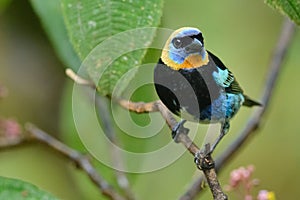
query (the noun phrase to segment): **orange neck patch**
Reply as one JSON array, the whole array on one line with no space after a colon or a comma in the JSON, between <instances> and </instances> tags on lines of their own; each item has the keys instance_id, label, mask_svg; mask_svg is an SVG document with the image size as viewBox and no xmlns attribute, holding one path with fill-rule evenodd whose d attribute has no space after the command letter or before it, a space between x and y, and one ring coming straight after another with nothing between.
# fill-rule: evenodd
<instances>
[{"instance_id":1,"label":"orange neck patch","mask_svg":"<svg viewBox=\"0 0 300 200\"><path fill-rule=\"evenodd\" d=\"M209 60L208 58L208 54L207 51L204 59L199 55L190 55L185 59L183 63L180 64L175 62L169 57L169 52L166 50L164 50L163 49L161 58L162 60L166 65L174 70L185 69L197 68L203 66L207 64Z\"/></svg>"}]
</instances>

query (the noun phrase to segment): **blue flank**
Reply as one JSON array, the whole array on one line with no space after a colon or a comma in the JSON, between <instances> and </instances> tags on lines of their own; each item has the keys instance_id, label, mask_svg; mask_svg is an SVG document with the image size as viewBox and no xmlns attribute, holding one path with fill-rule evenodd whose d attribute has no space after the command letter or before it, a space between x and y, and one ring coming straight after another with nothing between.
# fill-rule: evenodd
<instances>
[{"instance_id":1,"label":"blue flank","mask_svg":"<svg viewBox=\"0 0 300 200\"><path fill-rule=\"evenodd\" d=\"M200 114L200 122L205 123L212 123L223 122L227 119L231 119L237 112L241 106L244 101L244 98L242 94L238 94L222 93L221 94L218 99L214 100L211 105L202 110Z\"/></svg>"}]
</instances>

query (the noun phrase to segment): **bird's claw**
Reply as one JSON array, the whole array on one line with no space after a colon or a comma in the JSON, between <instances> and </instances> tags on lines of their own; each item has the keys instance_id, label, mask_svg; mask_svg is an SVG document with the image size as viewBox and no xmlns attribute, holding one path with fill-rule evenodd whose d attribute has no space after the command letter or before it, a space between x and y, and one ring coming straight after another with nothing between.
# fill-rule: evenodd
<instances>
[{"instance_id":1,"label":"bird's claw","mask_svg":"<svg viewBox=\"0 0 300 200\"><path fill-rule=\"evenodd\" d=\"M211 151L210 144L206 144L204 148L204 149L199 150L195 155L194 161L197 167L201 170L207 170L211 169L215 167L215 164L211 156Z\"/></svg>"},{"instance_id":2,"label":"bird's claw","mask_svg":"<svg viewBox=\"0 0 300 200\"><path fill-rule=\"evenodd\" d=\"M183 126L186 121L187 120L182 120L179 122L173 127L172 132L172 136L173 140L177 143L181 141L178 140L178 137L180 133L187 134L188 134L189 130L190 129L188 129Z\"/></svg>"}]
</instances>

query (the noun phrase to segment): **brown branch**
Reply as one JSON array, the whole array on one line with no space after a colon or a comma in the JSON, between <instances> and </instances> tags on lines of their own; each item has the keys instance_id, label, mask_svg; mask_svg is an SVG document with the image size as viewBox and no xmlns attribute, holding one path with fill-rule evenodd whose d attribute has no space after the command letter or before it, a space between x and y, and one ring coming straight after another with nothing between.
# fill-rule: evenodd
<instances>
[{"instance_id":1,"label":"brown branch","mask_svg":"<svg viewBox=\"0 0 300 200\"><path fill-rule=\"evenodd\" d=\"M154 112L159 111L164 119L165 119L167 124L172 131L178 123L171 113L164 105L161 101L157 101L149 103L139 102L137 103L126 100L118 100L119 104L126 109L137 113ZM216 170L214 169L214 165L210 165L214 162L210 154L205 154L202 158L202 162L199 166L204 166L208 165L213 167L200 167L204 174L207 180L214 198L214 199L219 200L224 200L228 198L224 193L217 178ZM186 129L181 129L176 138L176 142L183 144L188 151L194 156L200 151L199 147L191 140L187 134ZM210 149L208 146L208 152Z\"/></svg>"},{"instance_id":2,"label":"brown branch","mask_svg":"<svg viewBox=\"0 0 300 200\"><path fill-rule=\"evenodd\" d=\"M147 103L143 102L132 102L128 100L120 99L118 100L114 100L117 102L124 108L129 110L130 111L138 113L142 113L155 112L159 111L157 106L157 102L158 104L159 102L160 101Z\"/></svg>"},{"instance_id":3,"label":"brown branch","mask_svg":"<svg viewBox=\"0 0 300 200\"><path fill-rule=\"evenodd\" d=\"M88 156L81 153L69 147L48 134L31 124L27 124L25 127L26 133L22 135L19 140L7 142L5 147L19 145L27 141L38 141L47 145L58 152L74 162L77 166L85 172L93 182L99 188L103 195L112 200L124 200L124 198L119 195L98 173L92 164Z\"/></svg>"},{"instance_id":4,"label":"brown branch","mask_svg":"<svg viewBox=\"0 0 300 200\"><path fill-rule=\"evenodd\" d=\"M39 129L35 126L31 124L26 124L25 128L28 133L30 138L38 141L43 143L47 145L58 152L74 162L77 166L85 172L89 177L98 187L104 196L108 197L109 199L116 200L124 200L124 198L119 195L99 174L93 166L88 156L81 153L67 146L53 137L43 131Z\"/></svg>"},{"instance_id":5,"label":"brown branch","mask_svg":"<svg viewBox=\"0 0 300 200\"><path fill-rule=\"evenodd\" d=\"M73 149L62 143L43 131L31 124L27 124L25 127L25 133L22 129L21 125L13 119L4 119L0 118L0 149L5 149L14 147L18 147L25 144L36 141L41 142L47 145L58 152L63 155L76 164L76 166L83 170L104 195L111 199L115 200L130 199L130 200L135 199L133 194L129 186L129 183L124 173L120 171L116 171L116 175L119 186L123 189L126 198L122 197L113 190L108 184L98 173L93 166L90 160L90 157L79 152ZM104 118L104 126L107 133L112 141L116 143L116 138L114 137L114 133L111 127L112 127L107 118ZM112 152L113 162L121 168L122 168L122 164L120 155L116 152ZM96 101L97 107L102 107L102 112L104 106L99 104L102 102L98 99Z\"/></svg>"},{"instance_id":6,"label":"brown branch","mask_svg":"<svg viewBox=\"0 0 300 200\"><path fill-rule=\"evenodd\" d=\"M223 192L217 177L216 171L214 167L215 166L211 164L214 163L214 162L210 154L205 154L202 158L202 162L200 165L200 168L203 172L205 177L209 184L211 191L215 200L223 200L227 199L227 197L224 192ZM200 150L198 146L194 143L193 142L185 132L180 132L175 140L183 144L188 151L195 157L195 156ZM158 108L163 117L166 121L168 125L171 130L177 125L177 121L176 120L170 112L163 104L161 101L158 101L154 103ZM206 151L210 151L210 148L208 144ZM201 167L201 166L205 166L206 165L213 166L211 167Z\"/></svg>"},{"instance_id":7,"label":"brown branch","mask_svg":"<svg viewBox=\"0 0 300 200\"><path fill-rule=\"evenodd\" d=\"M219 171L225 164L227 162L235 156L237 152L244 143L249 139L253 132L254 132L259 128L261 120L263 117L265 112L268 107L270 100L274 91L275 84L278 79L278 76L282 67L283 67L283 62L287 52L288 48L291 43L295 30L295 25L288 19L286 19L283 24L280 36L277 44L274 50L273 56L270 63L268 72L267 80L262 94L262 102L264 107L255 111L244 128L236 139L224 151L216 160L216 170ZM204 177L201 177L195 181L180 199L181 200L186 200L195 199L202 189L201 186L204 180Z\"/></svg>"}]
</instances>

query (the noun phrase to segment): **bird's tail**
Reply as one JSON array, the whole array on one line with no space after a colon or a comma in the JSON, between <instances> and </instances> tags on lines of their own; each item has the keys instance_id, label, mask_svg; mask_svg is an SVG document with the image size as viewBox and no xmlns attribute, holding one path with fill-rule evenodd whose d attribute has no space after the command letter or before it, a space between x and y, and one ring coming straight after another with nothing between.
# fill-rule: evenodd
<instances>
[{"instance_id":1,"label":"bird's tail","mask_svg":"<svg viewBox=\"0 0 300 200\"><path fill-rule=\"evenodd\" d=\"M249 96L244 95L245 101L244 100L243 105L248 107L257 106L262 106L262 104L253 100L248 97Z\"/></svg>"}]
</instances>

